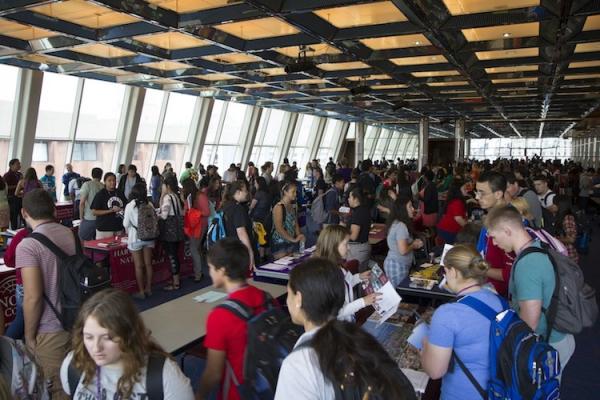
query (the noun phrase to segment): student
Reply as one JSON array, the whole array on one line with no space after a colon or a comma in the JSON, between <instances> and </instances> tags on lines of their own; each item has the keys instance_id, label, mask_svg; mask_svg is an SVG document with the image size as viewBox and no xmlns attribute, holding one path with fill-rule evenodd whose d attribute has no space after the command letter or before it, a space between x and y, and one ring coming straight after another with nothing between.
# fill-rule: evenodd
<instances>
[{"instance_id":1,"label":"student","mask_svg":"<svg viewBox=\"0 0 600 400\"><path fill-rule=\"evenodd\" d=\"M151 169L150 189L152 198L153 206L158 207L159 206L162 182L162 177L159 171L158 166L154 165Z\"/></svg>"},{"instance_id":2,"label":"student","mask_svg":"<svg viewBox=\"0 0 600 400\"><path fill-rule=\"evenodd\" d=\"M10 220L10 211L7 194L8 190L7 185L2 176L0 174L0 231L3 231L9 228Z\"/></svg>"},{"instance_id":3,"label":"student","mask_svg":"<svg viewBox=\"0 0 600 400\"><path fill-rule=\"evenodd\" d=\"M412 220L417 213L412 204L412 198L402 195L394 202L387 220L387 242L389 250L384 262L384 269L392 285L396 287L407 277L410 269L414 261L413 251L423 247L423 241L420 239L415 239L412 224Z\"/></svg>"},{"instance_id":4,"label":"student","mask_svg":"<svg viewBox=\"0 0 600 400\"><path fill-rule=\"evenodd\" d=\"M93 199L90 207L94 216L96 216L96 239L100 239L122 234L123 230L123 213L124 207L127 201L122 192L116 190L116 178L115 174L111 172L107 172L104 176L104 181L105 187L96 194Z\"/></svg>"},{"instance_id":5,"label":"student","mask_svg":"<svg viewBox=\"0 0 600 400\"><path fill-rule=\"evenodd\" d=\"M73 171L73 166L69 163L65 165L66 172L64 173L62 177L63 191L64 199L66 200L70 200L69 185L71 181L71 180L79 178L81 176L78 173Z\"/></svg>"},{"instance_id":6,"label":"student","mask_svg":"<svg viewBox=\"0 0 600 400\"><path fill-rule=\"evenodd\" d=\"M94 240L96 236L96 217L91 208L91 204L97 193L101 191L105 186L99 181L102 179L102 169L96 167L91 170L92 180L83 183L80 192L79 214L81 219L78 233L81 240Z\"/></svg>"},{"instance_id":7,"label":"student","mask_svg":"<svg viewBox=\"0 0 600 400\"><path fill-rule=\"evenodd\" d=\"M266 181L268 186L269 185L270 185L273 178L272 174L274 169L274 166L272 162L268 161L267 162L266 161L262 167L261 165L261 175Z\"/></svg>"},{"instance_id":8,"label":"student","mask_svg":"<svg viewBox=\"0 0 600 400\"><path fill-rule=\"evenodd\" d=\"M352 274L344 267L344 263L350 238L350 233L348 229L340 225L327 225L321 232L317 241L316 248L314 256L328 259L340 268L344 276L345 284L345 302L338 315L338 319L343 320L352 321L356 312L366 307L375 303L379 295L376 293L369 294L359 299L354 299L354 287L364 281L369 279L371 272L367 271L359 274Z\"/></svg>"},{"instance_id":9,"label":"student","mask_svg":"<svg viewBox=\"0 0 600 400\"><path fill-rule=\"evenodd\" d=\"M538 194L538 198L541 204L542 210L542 227L552 235L557 234L554 230L555 218L555 214L557 213L558 209L553 200L556 195L549 187L548 178L543 175L539 175L534 177L533 181L536 193Z\"/></svg>"},{"instance_id":10,"label":"student","mask_svg":"<svg viewBox=\"0 0 600 400\"><path fill-rule=\"evenodd\" d=\"M570 258L577 263L579 263L579 255L575 246L578 233L576 219L571 207L571 198L565 195L558 195L553 197L553 203L557 210L555 215L554 230L556 236L566 247Z\"/></svg>"},{"instance_id":11,"label":"student","mask_svg":"<svg viewBox=\"0 0 600 400\"><path fill-rule=\"evenodd\" d=\"M231 237L239 239L247 248L251 258L250 270L254 269L256 262L256 255L254 251L257 247L257 242L254 233L253 225L246 208L244 205L248 200L249 194L246 183L242 181L236 181L228 185L224 203L222 208L224 219L224 223L227 237Z\"/></svg>"},{"instance_id":12,"label":"student","mask_svg":"<svg viewBox=\"0 0 600 400\"><path fill-rule=\"evenodd\" d=\"M207 349L206 367L203 373L196 399L207 399L212 392L217 391L217 399L239 400L240 396L235 385L226 372L229 364L239 383L243 384L243 367L247 341L247 323L228 310L221 308L215 308L209 313L206 324L206 336L204 340L204 345ZM236 238L229 237L220 240L210 248L207 256L210 275L215 288L224 289L228 294L228 299L236 300L255 310L255 316L265 310L265 296L264 292L246 282L251 258L246 245ZM225 387L229 388L227 393L223 393Z\"/></svg>"},{"instance_id":13,"label":"student","mask_svg":"<svg viewBox=\"0 0 600 400\"><path fill-rule=\"evenodd\" d=\"M56 187L56 179L54 175L54 169L53 165L47 165L45 168L45 174L40 180L43 187L51 196L55 204L57 200Z\"/></svg>"},{"instance_id":14,"label":"student","mask_svg":"<svg viewBox=\"0 0 600 400\"><path fill-rule=\"evenodd\" d=\"M33 190L37 189L42 188L42 185L38 179L36 171L34 168L30 167L31 168L27 168L23 177L18 183L15 191L17 196L22 197Z\"/></svg>"},{"instance_id":15,"label":"student","mask_svg":"<svg viewBox=\"0 0 600 400\"><path fill-rule=\"evenodd\" d=\"M292 269L289 279L287 290L287 305L293 322L304 327L305 333L300 337L293 350L284 360L279 375L275 400L333 400L337 398L336 393L340 395L344 387L353 393L344 398L409 400L416 398L413 387L383 347L369 334L354 324L336 319L344 303L345 295L344 280L341 272L331 261L321 258L313 258Z\"/></svg>"},{"instance_id":16,"label":"student","mask_svg":"<svg viewBox=\"0 0 600 400\"><path fill-rule=\"evenodd\" d=\"M437 225L437 233L439 237L443 239L446 244L454 244L456 235L467 222L467 218L466 203L461 189L464 182L461 180L453 180L448 189L447 194L447 204L445 213Z\"/></svg>"},{"instance_id":17,"label":"student","mask_svg":"<svg viewBox=\"0 0 600 400\"><path fill-rule=\"evenodd\" d=\"M323 198L324 209L328 214L325 224L339 224L340 220L339 215L339 209L342 204L340 200L343 193L343 189L345 184L344 177L338 174L334 174L331 179L332 185L331 189L326 192Z\"/></svg>"},{"instance_id":18,"label":"student","mask_svg":"<svg viewBox=\"0 0 600 400\"><path fill-rule=\"evenodd\" d=\"M197 210L200 214L199 218L190 222L191 226L187 227L194 232L187 232L190 243L190 251L192 258L194 274L194 282L201 282L203 275L208 275L208 267L205 256L201 248L202 239L206 234L208 227L210 211L208 195L198 189L195 182L191 177L183 181L183 190L185 198L184 207L186 215L191 210ZM191 220L190 216L186 216L186 221Z\"/></svg>"},{"instance_id":19,"label":"student","mask_svg":"<svg viewBox=\"0 0 600 400\"><path fill-rule=\"evenodd\" d=\"M368 241L371 222L371 217L369 209L364 203L363 193L359 187L350 192L348 200L350 207L352 211L347 223L345 225L349 227L351 235L350 240L347 259L350 260L354 259L358 261L360 271L364 271L367 267L371 252L371 246Z\"/></svg>"},{"instance_id":20,"label":"student","mask_svg":"<svg viewBox=\"0 0 600 400\"><path fill-rule=\"evenodd\" d=\"M163 184L162 191L162 195L160 203L160 219L165 220L170 216L178 215L183 216L183 208L179 193L179 186L175 175L168 175ZM179 248L182 242L178 241L162 240L161 243L169 259L171 265L172 283L162 288L167 291L178 290L180 287L180 279L179 275L180 271Z\"/></svg>"},{"instance_id":21,"label":"student","mask_svg":"<svg viewBox=\"0 0 600 400\"><path fill-rule=\"evenodd\" d=\"M148 398L147 377L149 361L149 355L164 358L164 364L159 373L162 380L164 400L193 400L194 396L189 380L182 372L175 361L170 358L159 345L154 342L134 304L125 292L117 289L106 289L94 295L83 304L73 329L71 350L62 363L60 374L63 391L74 399L137 399ZM81 376L73 394L69 385L69 365Z\"/></svg>"},{"instance_id":22,"label":"student","mask_svg":"<svg viewBox=\"0 0 600 400\"><path fill-rule=\"evenodd\" d=\"M430 325L428 337L424 340L421 358L423 369L433 379L442 378L441 400L481 399L475 387L469 380L461 368L455 365L453 371L450 367L453 353L457 354L482 387L486 387L489 376L489 341L490 321L473 309L460 303L451 303L440 306L434 313ZM470 296L482 302L499 313L504 309L498 295L483 287L489 265L471 245L456 245L445 255L444 264L447 287L459 297Z\"/></svg>"},{"instance_id":23,"label":"student","mask_svg":"<svg viewBox=\"0 0 600 400\"><path fill-rule=\"evenodd\" d=\"M283 257L292 253L298 249L298 243L305 241L305 237L301 232L298 222L296 211L297 189L295 182L287 182L283 184L281 192L281 199L273 208L273 228L271 240L271 250L274 258L277 259Z\"/></svg>"},{"instance_id":24,"label":"student","mask_svg":"<svg viewBox=\"0 0 600 400\"><path fill-rule=\"evenodd\" d=\"M549 308L556 283L554 269L551 261L547 255L540 253L527 254L519 260L518 256L526 247L541 247L539 240L533 240L523 226L520 213L512 207L501 207L491 211L486 220L488 234L498 246L508 252L515 252L517 257L512 269L512 274L509 287L512 308L517 311L521 319L527 323L535 332L545 337L552 346L558 351L563 372L575 349L575 341L573 335L561 332L552 328L548 340L547 321L545 311Z\"/></svg>"},{"instance_id":25,"label":"student","mask_svg":"<svg viewBox=\"0 0 600 400\"><path fill-rule=\"evenodd\" d=\"M128 166L126 174L121 176L118 182L118 190L123 193L127 200L131 191L134 185L144 181L141 177L137 172L137 167L132 164Z\"/></svg>"},{"instance_id":26,"label":"student","mask_svg":"<svg viewBox=\"0 0 600 400\"><path fill-rule=\"evenodd\" d=\"M138 229L139 223L138 219L139 207L148 204L147 193L147 189L145 183L141 182L134 185L130 193L129 203L126 205L124 214L123 225L127 234L127 246L132 255L134 263L136 280L138 287L138 292L132 296L138 299L144 299L152 295L152 278L153 274L152 259L153 251L155 244L155 240L140 240L138 237Z\"/></svg>"},{"instance_id":27,"label":"student","mask_svg":"<svg viewBox=\"0 0 600 400\"><path fill-rule=\"evenodd\" d=\"M424 174L424 185L419 193L419 197L423 203L423 212L422 216L423 220L423 225L427 227L435 227L437 222L439 205L437 188L434 181L434 172L428 169Z\"/></svg>"}]
</instances>

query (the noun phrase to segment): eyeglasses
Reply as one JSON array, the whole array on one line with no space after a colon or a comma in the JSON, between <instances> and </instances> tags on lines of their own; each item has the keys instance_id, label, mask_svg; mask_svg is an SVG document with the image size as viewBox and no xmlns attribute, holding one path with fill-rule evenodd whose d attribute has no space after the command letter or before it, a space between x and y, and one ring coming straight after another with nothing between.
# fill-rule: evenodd
<instances>
[{"instance_id":1,"label":"eyeglasses","mask_svg":"<svg viewBox=\"0 0 600 400\"><path fill-rule=\"evenodd\" d=\"M493 194L490 192L488 193L477 190L475 192L475 196L480 198L488 195Z\"/></svg>"}]
</instances>

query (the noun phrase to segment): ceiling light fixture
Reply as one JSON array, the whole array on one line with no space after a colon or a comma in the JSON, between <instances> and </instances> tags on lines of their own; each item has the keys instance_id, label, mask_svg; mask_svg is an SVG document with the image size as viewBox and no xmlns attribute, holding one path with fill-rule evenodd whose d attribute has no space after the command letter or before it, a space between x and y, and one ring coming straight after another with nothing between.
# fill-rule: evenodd
<instances>
[{"instance_id":1,"label":"ceiling light fixture","mask_svg":"<svg viewBox=\"0 0 600 400\"><path fill-rule=\"evenodd\" d=\"M415 41L415 45L419 46L421 43L420 41Z\"/></svg>"},{"instance_id":2,"label":"ceiling light fixture","mask_svg":"<svg viewBox=\"0 0 600 400\"><path fill-rule=\"evenodd\" d=\"M503 37L505 38L509 38L511 35L511 33L509 32L505 32L504 34L503 32Z\"/></svg>"},{"instance_id":3,"label":"ceiling light fixture","mask_svg":"<svg viewBox=\"0 0 600 400\"><path fill-rule=\"evenodd\" d=\"M314 52L314 49L311 48L304 45L299 46L299 52L298 59L290 64L286 65L284 69L286 73L296 73L309 71L315 69L317 65L313 61L308 59L306 53L309 51Z\"/></svg>"}]
</instances>

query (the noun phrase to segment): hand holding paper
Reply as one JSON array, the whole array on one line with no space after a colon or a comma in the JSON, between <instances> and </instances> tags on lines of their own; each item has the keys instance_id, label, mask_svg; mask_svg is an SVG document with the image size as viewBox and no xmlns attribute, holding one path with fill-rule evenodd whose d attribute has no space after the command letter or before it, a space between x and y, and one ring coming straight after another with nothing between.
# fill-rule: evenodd
<instances>
[{"instance_id":1,"label":"hand holding paper","mask_svg":"<svg viewBox=\"0 0 600 400\"><path fill-rule=\"evenodd\" d=\"M423 339L429 335L429 326L426 322L421 322L416 325L411 334L407 340L407 342L417 349L422 350Z\"/></svg>"}]
</instances>

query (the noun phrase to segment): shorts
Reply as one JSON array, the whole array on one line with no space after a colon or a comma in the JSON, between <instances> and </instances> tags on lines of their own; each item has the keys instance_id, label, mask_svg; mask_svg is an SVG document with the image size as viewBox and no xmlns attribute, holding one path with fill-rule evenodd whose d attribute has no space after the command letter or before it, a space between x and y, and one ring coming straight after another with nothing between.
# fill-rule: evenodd
<instances>
[{"instance_id":1,"label":"shorts","mask_svg":"<svg viewBox=\"0 0 600 400\"><path fill-rule=\"evenodd\" d=\"M129 251L139 251L146 247L154 248L155 244L155 241L151 240L152 241L145 241L139 240L137 241L132 243L128 243L127 247Z\"/></svg>"}]
</instances>

